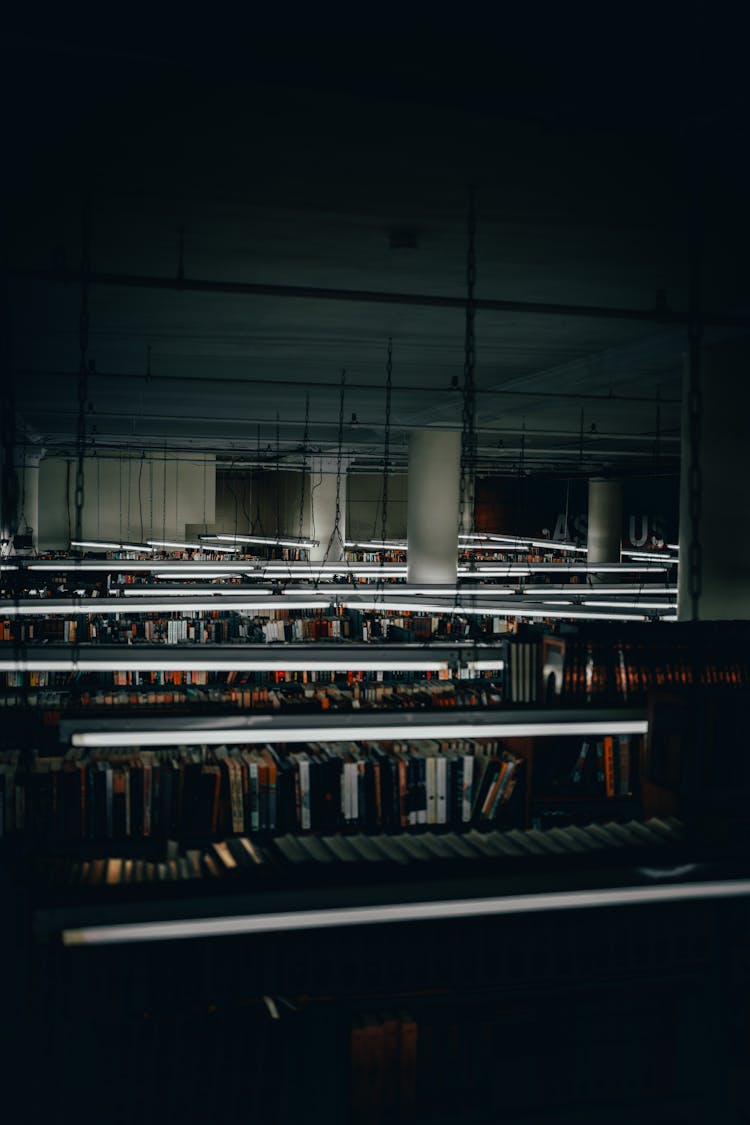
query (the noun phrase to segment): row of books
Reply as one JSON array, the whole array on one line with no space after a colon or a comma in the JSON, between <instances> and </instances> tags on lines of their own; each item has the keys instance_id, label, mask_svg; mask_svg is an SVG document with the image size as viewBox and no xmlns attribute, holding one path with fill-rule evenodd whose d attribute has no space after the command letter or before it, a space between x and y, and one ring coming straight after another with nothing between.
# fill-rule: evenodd
<instances>
[{"instance_id":1,"label":"row of books","mask_svg":"<svg viewBox=\"0 0 750 1125\"><path fill-rule=\"evenodd\" d=\"M569 699L590 702L643 702L653 690L680 690L711 686L740 688L750 686L750 652L743 637L741 642L727 638L680 635L674 625L670 636L658 635L653 625L654 634L631 639L608 636L546 636L541 643L543 675L547 691Z\"/></svg>"},{"instance_id":2,"label":"row of books","mask_svg":"<svg viewBox=\"0 0 750 1125\"><path fill-rule=\"evenodd\" d=\"M502 704L502 689L487 672L479 674L487 681L468 684L460 682L439 683L350 685L320 684L308 690L297 690L299 685L291 682L276 687L211 684L198 684L202 676L214 677L212 673L198 672L182 673L181 685L115 687L109 682L108 686L97 687L93 684L107 678L106 674L94 673L84 679L83 674L33 674L41 676L58 676L69 681L55 686L25 687L22 682L24 673L6 673L6 690L0 693L0 708L17 709L28 707L54 714L59 711L101 707L194 707L222 705L228 708L269 712L296 710L315 712L323 710L345 711L363 709L408 709L494 707ZM75 683L75 675L82 677Z\"/></svg>"},{"instance_id":3,"label":"row of books","mask_svg":"<svg viewBox=\"0 0 750 1125\"><path fill-rule=\"evenodd\" d=\"M503 819L510 808L523 821L523 801L515 800L524 788L524 759L493 740L451 740L440 741L300 743L290 747L227 748L185 747L163 752L145 751L70 750L65 756L35 757L28 777L10 769L2 772L5 834L28 825L34 834L53 840L86 840L206 837L229 833L271 834L290 831L333 832L342 829L372 831L434 825L491 824Z\"/></svg>"},{"instance_id":4,"label":"row of books","mask_svg":"<svg viewBox=\"0 0 750 1125\"><path fill-rule=\"evenodd\" d=\"M357 1013L352 1018L350 1037L351 1086L351 1125L377 1125L411 1120L415 1112L417 1095L418 1026L415 1016L407 1010L385 1010L387 1011Z\"/></svg>"},{"instance_id":5,"label":"row of books","mask_svg":"<svg viewBox=\"0 0 750 1125\"><path fill-rule=\"evenodd\" d=\"M326 609L301 611L277 610L256 614L234 611L176 611L169 615L162 612L129 616L129 603L124 601L122 610L116 614L0 620L0 642L129 643L140 640L155 643L227 643L232 641L269 642L298 642L328 639L373 640L384 639L416 642L438 636L462 637L479 630L482 634L496 635L505 631L503 620L496 616L480 617L475 621L457 620L447 616L418 614L389 616L350 610L331 612Z\"/></svg>"},{"instance_id":6,"label":"row of books","mask_svg":"<svg viewBox=\"0 0 750 1125\"><path fill-rule=\"evenodd\" d=\"M290 832L266 842L249 836L230 836L199 848L180 848L176 841L170 839L157 859L119 855L102 855L89 859L47 855L37 859L37 873L49 887L109 887L133 884L174 883L195 880L235 880L242 877L312 871L333 874L339 870L351 876L359 870L374 875L403 871L414 865L462 871L471 869L514 871L551 863L611 855L622 859L632 854L635 863L646 852L652 854L679 847L685 840L685 826L678 818L651 818L646 821L635 820L545 829L476 830L442 833L436 831L315 836Z\"/></svg>"}]
</instances>

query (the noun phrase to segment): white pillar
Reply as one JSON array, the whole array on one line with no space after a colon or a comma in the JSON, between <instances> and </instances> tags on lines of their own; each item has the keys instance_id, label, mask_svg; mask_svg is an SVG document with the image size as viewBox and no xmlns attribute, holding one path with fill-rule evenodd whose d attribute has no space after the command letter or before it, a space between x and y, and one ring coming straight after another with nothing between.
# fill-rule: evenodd
<instances>
[{"instance_id":1,"label":"white pillar","mask_svg":"<svg viewBox=\"0 0 750 1125\"><path fill-rule=\"evenodd\" d=\"M338 533L336 533L337 457L313 458L309 482L310 496L310 537L318 541L319 545L310 549L310 561L341 562L344 557L344 544L346 537L346 475L349 461L342 461L339 492L339 510Z\"/></svg>"},{"instance_id":2,"label":"white pillar","mask_svg":"<svg viewBox=\"0 0 750 1125\"><path fill-rule=\"evenodd\" d=\"M32 535L32 550L38 549L39 501L39 466L45 451L37 447L19 446L15 449L14 464L18 485L18 500L15 531L19 535Z\"/></svg>"},{"instance_id":3,"label":"white pillar","mask_svg":"<svg viewBox=\"0 0 750 1125\"><path fill-rule=\"evenodd\" d=\"M745 339L710 346L702 349L700 359L700 404L698 462L700 473L700 516L698 531L701 558L698 618L702 620L750 620L750 493L748 489L748 450L747 419L750 412L750 349ZM689 475L692 457L688 408L689 370L684 377L681 454L680 549L678 615L681 620L692 620L693 604L690 589L690 550L693 530L690 515Z\"/></svg>"},{"instance_id":4,"label":"white pillar","mask_svg":"<svg viewBox=\"0 0 750 1125\"><path fill-rule=\"evenodd\" d=\"M474 475L469 472L465 473L464 496L464 507L461 520L460 532L463 534L470 534L473 530L475 510L475 487L476 479Z\"/></svg>"},{"instance_id":5,"label":"white pillar","mask_svg":"<svg viewBox=\"0 0 750 1125\"><path fill-rule=\"evenodd\" d=\"M409 439L408 502L407 514L408 578L410 583L455 583L457 575L457 542L459 510L461 435L458 431L413 430Z\"/></svg>"},{"instance_id":6,"label":"white pillar","mask_svg":"<svg viewBox=\"0 0 750 1125\"><path fill-rule=\"evenodd\" d=\"M588 506L588 548L587 559L588 563L619 563L621 555L622 508L622 486L620 481L592 477L589 481Z\"/></svg>"}]
</instances>

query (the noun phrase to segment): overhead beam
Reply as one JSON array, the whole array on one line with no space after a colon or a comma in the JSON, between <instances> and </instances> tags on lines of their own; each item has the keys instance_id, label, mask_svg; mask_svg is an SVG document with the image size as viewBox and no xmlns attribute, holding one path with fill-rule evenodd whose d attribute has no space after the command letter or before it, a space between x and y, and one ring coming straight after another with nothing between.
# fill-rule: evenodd
<instances>
[{"instance_id":1,"label":"overhead beam","mask_svg":"<svg viewBox=\"0 0 750 1125\"><path fill-rule=\"evenodd\" d=\"M88 284L126 288L156 289L180 292L200 292L241 296L268 296L272 297L446 308L465 310L466 298L429 294L399 293L377 291L190 278L95 272L87 275ZM639 321L662 324L688 324L688 313L660 307L644 309L479 298L474 301L476 310L522 314ZM22 279L67 284L81 284L81 271L61 269L13 269L11 275ZM705 325L750 327L750 316L705 315Z\"/></svg>"}]
</instances>

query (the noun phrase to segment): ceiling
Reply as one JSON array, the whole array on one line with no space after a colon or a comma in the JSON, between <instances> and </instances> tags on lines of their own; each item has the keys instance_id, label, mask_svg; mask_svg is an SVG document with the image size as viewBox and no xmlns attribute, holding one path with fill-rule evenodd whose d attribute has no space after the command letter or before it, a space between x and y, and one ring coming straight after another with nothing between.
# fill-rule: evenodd
<instances>
[{"instance_id":1,"label":"ceiling","mask_svg":"<svg viewBox=\"0 0 750 1125\"><path fill-rule=\"evenodd\" d=\"M674 473L678 470L681 378L690 294L690 208L696 168L704 178L702 302L706 343L749 330L745 170L736 140L744 106L722 85L694 82L650 42L646 62L605 51L596 56L598 86L586 82L575 49L537 56L534 70L479 37L443 36L341 51L340 38L304 52L301 40L251 47L195 34L155 34L147 50L131 36L115 46L89 30L86 35L18 33L10 45L11 81L18 81L11 135L17 173L8 190L12 381L19 424L50 453L75 451L78 400L82 199L89 195L90 265L86 441L91 452L154 448L210 450L229 462L298 461L308 412L309 447L331 452L338 446L341 374L345 370L342 444L360 467L378 470L383 455L387 346L392 341L391 451L396 464L405 463L408 432L421 426L462 427L468 199L473 186L476 212L476 416L480 472L573 475Z\"/></svg>"}]
</instances>

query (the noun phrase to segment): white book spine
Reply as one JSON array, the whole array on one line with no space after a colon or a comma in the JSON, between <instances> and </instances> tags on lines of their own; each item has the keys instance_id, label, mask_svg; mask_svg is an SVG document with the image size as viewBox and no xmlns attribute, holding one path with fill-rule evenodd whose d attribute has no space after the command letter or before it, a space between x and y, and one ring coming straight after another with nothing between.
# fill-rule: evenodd
<instances>
[{"instance_id":1,"label":"white book spine","mask_svg":"<svg viewBox=\"0 0 750 1125\"><path fill-rule=\"evenodd\" d=\"M447 824L447 772L448 761L443 757L436 758L436 787L437 791L436 820L437 824Z\"/></svg>"},{"instance_id":2,"label":"white book spine","mask_svg":"<svg viewBox=\"0 0 750 1125\"><path fill-rule=\"evenodd\" d=\"M426 757L426 796L427 800L426 819L426 824L436 824L437 811L436 761L434 757Z\"/></svg>"},{"instance_id":3,"label":"white book spine","mask_svg":"<svg viewBox=\"0 0 750 1125\"><path fill-rule=\"evenodd\" d=\"M471 812L473 793L473 783L474 761L473 755L468 754L463 756L463 775L462 798L462 822L467 823L471 821Z\"/></svg>"},{"instance_id":4,"label":"white book spine","mask_svg":"<svg viewBox=\"0 0 750 1125\"><path fill-rule=\"evenodd\" d=\"M309 761L301 760L299 764L301 803L301 809L302 829L311 829L310 775L310 765Z\"/></svg>"}]
</instances>

